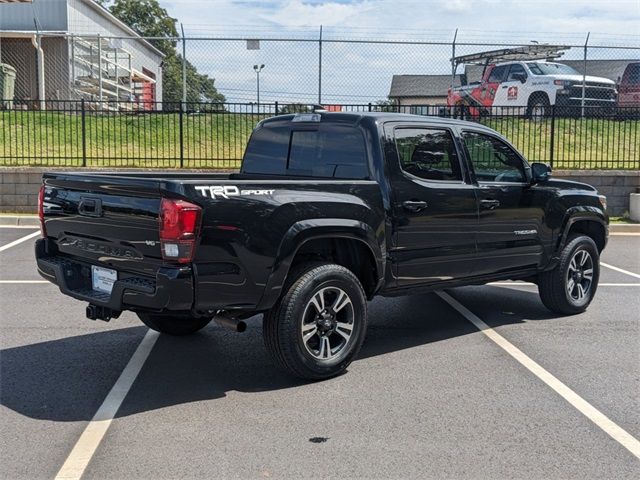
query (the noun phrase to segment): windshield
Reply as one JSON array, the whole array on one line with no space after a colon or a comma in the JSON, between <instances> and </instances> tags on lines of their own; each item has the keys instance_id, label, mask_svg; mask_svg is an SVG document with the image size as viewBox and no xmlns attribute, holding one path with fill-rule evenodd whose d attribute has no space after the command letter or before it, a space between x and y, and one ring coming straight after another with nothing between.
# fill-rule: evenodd
<instances>
[{"instance_id":1,"label":"windshield","mask_svg":"<svg viewBox=\"0 0 640 480\"><path fill-rule=\"evenodd\" d=\"M576 70L568 66L563 64L553 63L546 63L530 62L526 64L533 75L549 75L560 74L581 75Z\"/></svg>"}]
</instances>

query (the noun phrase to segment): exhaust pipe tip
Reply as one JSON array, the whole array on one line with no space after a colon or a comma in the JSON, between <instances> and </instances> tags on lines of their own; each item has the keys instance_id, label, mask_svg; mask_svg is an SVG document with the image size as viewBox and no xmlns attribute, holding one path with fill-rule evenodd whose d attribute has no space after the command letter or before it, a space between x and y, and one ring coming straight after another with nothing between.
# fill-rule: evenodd
<instances>
[{"instance_id":1,"label":"exhaust pipe tip","mask_svg":"<svg viewBox=\"0 0 640 480\"><path fill-rule=\"evenodd\" d=\"M244 321L221 315L217 315L212 319L216 324L220 326L235 332L240 333L245 332L247 328L247 325Z\"/></svg>"}]
</instances>

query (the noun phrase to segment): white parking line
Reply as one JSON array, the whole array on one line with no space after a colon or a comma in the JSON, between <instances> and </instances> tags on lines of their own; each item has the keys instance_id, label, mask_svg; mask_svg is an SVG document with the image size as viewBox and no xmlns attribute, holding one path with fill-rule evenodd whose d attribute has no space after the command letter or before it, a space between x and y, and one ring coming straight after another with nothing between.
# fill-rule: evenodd
<instances>
[{"instance_id":1,"label":"white parking line","mask_svg":"<svg viewBox=\"0 0 640 480\"><path fill-rule=\"evenodd\" d=\"M564 384L490 327L483 321L447 293L443 292L436 292L436 294L462 315L486 336L561 396L569 403L640 460L640 442Z\"/></svg>"},{"instance_id":2,"label":"white parking line","mask_svg":"<svg viewBox=\"0 0 640 480\"><path fill-rule=\"evenodd\" d=\"M39 230L36 231L30 234L20 238L14 241L2 246L0 246L0 252L1 252L21 243L35 237L36 236L40 234Z\"/></svg>"},{"instance_id":3,"label":"white parking line","mask_svg":"<svg viewBox=\"0 0 640 480\"><path fill-rule=\"evenodd\" d=\"M640 274L637 274L606 263L600 261L600 265L613 270L632 276L636 278L640 278Z\"/></svg>"},{"instance_id":4,"label":"white parking line","mask_svg":"<svg viewBox=\"0 0 640 480\"><path fill-rule=\"evenodd\" d=\"M149 355L159 335L156 331L148 330L144 337L116 382L98 410L83 432L55 478L60 479L80 479L87 466L104 436L117 412Z\"/></svg>"},{"instance_id":5,"label":"white parking line","mask_svg":"<svg viewBox=\"0 0 640 480\"><path fill-rule=\"evenodd\" d=\"M0 229L32 229L39 228L37 225L0 225Z\"/></svg>"},{"instance_id":6,"label":"white parking line","mask_svg":"<svg viewBox=\"0 0 640 480\"><path fill-rule=\"evenodd\" d=\"M493 282L487 283L487 285L498 286L527 286L538 287L535 283L528 282L508 281L503 282ZM597 287L640 287L640 283L599 283Z\"/></svg>"},{"instance_id":7,"label":"white parking line","mask_svg":"<svg viewBox=\"0 0 640 480\"><path fill-rule=\"evenodd\" d=\"M0 284L46 284L51 283L51 282L44 280L0 280Z\"/></svg>"}]
</instances>

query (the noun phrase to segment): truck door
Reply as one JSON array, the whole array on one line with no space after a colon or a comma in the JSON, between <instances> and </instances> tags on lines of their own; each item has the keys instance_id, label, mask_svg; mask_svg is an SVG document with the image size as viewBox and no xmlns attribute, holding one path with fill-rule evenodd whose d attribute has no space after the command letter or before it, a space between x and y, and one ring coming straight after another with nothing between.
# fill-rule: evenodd
<instances>
[{"instance_id":1,"label":"truck door","mask_svg":"<svg viewBox=\"0 0 640 480\"><path fill-rule=\"evenodd\" d=\"M470 161L477 184L477 194L479 205L479 223L477 237L478 256L473 270L479 275L535 267L541 262L543 254L543 233L544 203L531 187L526 175L524 160L512 147L498 137L485 132L464 129L461 134L467 157Z\"/></svg>"},{"instance_id":2,"label":"truck door","mask_svg":"<svg viewBox=\"0 0 640 480\"><path fill-rule=\"evenodd\" d=\"M515 63L504 67L508 67L508 71L505 78L497 88L495 98L494 105L504 107L526 107L529 95L526 70L520 63ZM504 114L515 114L519 112L505 111Z\"/></svg>"},{"instance_id":3,"label":"truck door","mask_svg":"<svg viewBox=\"0 0 640 480\"><path fill-rule=\"evenodd\" d=\"M475 237L478 215L476 198L473 185L466 183L460 154L451 131L447 128L422 124L403 126L386 126L387 154L392 195L394 241L391 254L396 266L396 276L399 287L435 283L464 277L470 274L476 252Z\"/></svg>"},{"instance_id":4,"label":"truck door","mask_svg":"<svg viewBox=\"0 0 640 480\"><path fill-rule=\"evenodd\" d=\"M497 96L501 88L501 84L506 77L510 65L500 65L492 67L488 75L486 82L483 82L480 92L480 101L483 105L488 107L497 106L505 106L503 100Z\"/></svg>"}]
</instances>

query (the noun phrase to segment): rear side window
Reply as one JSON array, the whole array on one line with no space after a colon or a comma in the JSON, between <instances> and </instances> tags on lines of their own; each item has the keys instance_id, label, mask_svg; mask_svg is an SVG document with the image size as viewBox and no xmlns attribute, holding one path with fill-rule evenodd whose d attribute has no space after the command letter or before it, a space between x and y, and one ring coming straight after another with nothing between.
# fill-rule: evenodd
<instances>
[{"instance_id":1,"label":"rear side window","mask_svg":"<svg viewBox=\"0 0 640 480\"><path fill-rule=\"evenodd\" d=\"M499 83L503 81L509 68L509 65L505 65L499 66L493 68L488 79L488 82L493 83Z\"/></svg>"},{"instance_id":2,"label":"rear side window","mask_svg":"<svg viewBox=\"0 0 640 480\"><path fill-rule=\"evenodd\" d=\"M331 124L323 124L313 129L291 130L291 126L276 128L262 128L254 133L247 149L243 164L243 173L279 174L294 176L353 179L368 179L368 165L364 137L356 127Z\"/></svg>"},{"instance_id":3,"label":"rear side window","mask_svg":"<svg viewBox=\"0 0 640 480\"><path fill-rule=\"evenodd\" d=\"M446 130L426 128L401 128L395 130L396 145L402 170L417 177L429 180L462 181L462 176L459 160L451 134Z\"/></svg>"}]
</instances>

